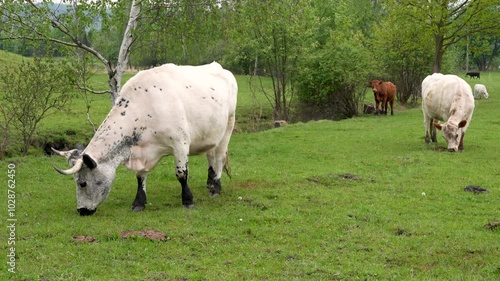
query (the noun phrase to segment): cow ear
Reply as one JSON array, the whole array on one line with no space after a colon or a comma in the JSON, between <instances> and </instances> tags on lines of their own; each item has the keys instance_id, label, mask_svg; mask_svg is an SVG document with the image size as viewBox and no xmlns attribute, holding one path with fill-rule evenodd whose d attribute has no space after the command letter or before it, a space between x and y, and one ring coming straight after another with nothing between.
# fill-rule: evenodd
<instances>
[{"instance_id":1,"label":"cow ear","mask_svg":"<svg viewBox=\"0 0 500 281\"><path fill-rule=\"evenodd\" d=\"M467 120L461 120L463 121L459 122L458 127L460 128L464 127L467 123Z\"/></svg>"},{"instance_id":2,"label":"cow ear","mask_svg":"<svg viewBox=\"0 0 500 281\"><path fill-rule=\"evenodd\" d=\"M91 158L88 154L84 154L82 158L84 163L88 168L92 170L92 169L96 168L97 164L95 160Z\"/></svg>"},{"instance_id":3,"label":"cow ear","mask_svg":"<svg viewBox=\"0 0 500 281\"><path fill-rule=\"evenodd\" d=\"M440 130L442 129L442 125L439 123L434 122L433 125L434 123L435 129L436 127L439 131Z\"/></svg>"}]
</instances>

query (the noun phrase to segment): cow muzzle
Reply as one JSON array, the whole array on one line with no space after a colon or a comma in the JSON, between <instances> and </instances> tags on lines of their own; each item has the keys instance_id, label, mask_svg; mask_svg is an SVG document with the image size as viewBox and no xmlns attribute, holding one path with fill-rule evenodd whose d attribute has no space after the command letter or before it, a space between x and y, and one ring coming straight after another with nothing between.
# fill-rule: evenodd
<instances>
[{"instance_id":1,"label":"cow muzzle","mask_svg":"<svg viewBox=\"0 0 500 281\"><path fill-rule=\"evenodd\" d=\"M458 148L449 148L448 151L451 152L457 152L458 150Z\"/></svg>"},{"instance_id":2,"label":"cow muzzle","mask_svg":"<svg viewBox=\"0 0 500 281\"><path fill-rule=\"evenodd\" d=\"M81 216L88 216L94 214L96 211L96 209L91 210L86 208L78 208L77 210Z\"/></svg>"}]
</instances>

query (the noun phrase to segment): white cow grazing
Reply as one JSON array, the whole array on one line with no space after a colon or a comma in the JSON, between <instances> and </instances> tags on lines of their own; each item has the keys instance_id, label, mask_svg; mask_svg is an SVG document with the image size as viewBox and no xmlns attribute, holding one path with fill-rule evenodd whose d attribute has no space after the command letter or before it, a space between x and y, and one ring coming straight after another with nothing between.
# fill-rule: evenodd
<instances>
[{"instance_id":1,"label":"white cow grazing","mask_svg":"<svg viewBox=\"0 0 500 281\"><path fill-rule=\"evenodd\" d=\"M476 84L474 87L474 98L476 99L480 99L484 96L487 99L489 96L486 87L482 84Z\"/></svg>"},{"instance_id":2,"label":"white cow grazing","mask_svg":"<svg viewBox=\"0 0 500 281\"><path fill-rule=\"evenodd\" d=\"M208 164L208 174L207 187L212 195L219 195L221 188L221 173L227 162L227 149L234 126L237 97L237 82L232 74L215 62L204 66L180 66L169 64L139 72L124 85L114 105L84 151L73 150L64 152L55 151L61 156L65 156L73 167L67 170L55 169L64 174L73 174L77 185L77 209L81 215L91 215L107 197L114 179L117 167L121 163L136 173L138 184L137 194L131 208L135 211L143 211L146 203L146 174L153 169L162 157L169 155L174 156L176 176L182 187L182 204L190 209L194 204L193 197L188 185L188 155L206 153Z\"/></svg>"},{"instance_id":3,"label":"white cow grazing","mask_svg":"<svg viewBox=\"0 0 500 281\"><path fill-rule=\"evenodd\" d=\"M422 83L422 108L424 117L425 135L425 140L428 144L431 139L430 132L432 132L432 141L437 142L435 127L443 131L443 135L447 142L449 151L463 150L463 139L467 129L470 124L475 104L470 86L462 79L454 75L445 75L437 73L426 77ZM445 121L444 125L434 122L438 120Z\"/></svg>"}]
</instances>

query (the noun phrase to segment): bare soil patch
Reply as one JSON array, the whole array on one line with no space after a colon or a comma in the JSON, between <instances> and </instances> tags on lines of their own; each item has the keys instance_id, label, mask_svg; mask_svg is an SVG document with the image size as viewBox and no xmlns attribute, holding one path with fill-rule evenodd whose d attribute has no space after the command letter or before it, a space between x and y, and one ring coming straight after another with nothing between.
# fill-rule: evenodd
<instances>
[{"instance_id":1,"label":"bare soil patch","mask_svg":"<svg viewBox=\"0 0 500 281\"><path fill-rule=\"evenodd\" d=\"M156 240L163 241L167 240L165 233L155 230L130 230L128 231L124 231L120 233L120 237L123 238L136 237L138 236L147 238L151 240Z\"/></svg>"},{"instance_id":2,"label":"bare soil patch","mask_svg":"<svg viewBox=\"0 0 500 281\"><path fill-rule=\"evenodd\" d=\"M73 240L77 242L87 243L91 243L96 242L96 238L92 236L88 236L78 235L80 236L75 236L74 235Z\"/></svg>"},{"instance_id":3,"label":"bare soil patch","mask_svg":"<svg viewBox=\"0 0 500 281\"><path fill-rule=\"evenodd\" d=\"M483 226L488 230L495 230L500 227L500 222L490 222L492 223L488 223Z\"/></svg>"}]
</instances>

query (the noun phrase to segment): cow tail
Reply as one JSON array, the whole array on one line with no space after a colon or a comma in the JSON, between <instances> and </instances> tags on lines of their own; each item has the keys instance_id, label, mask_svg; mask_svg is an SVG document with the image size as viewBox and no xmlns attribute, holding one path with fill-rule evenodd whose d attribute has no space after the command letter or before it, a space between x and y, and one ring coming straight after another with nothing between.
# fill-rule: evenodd
<instances>
[{"instance_id":1,"label":"cow tail","mask_svg":"<svg viewBox=\"0 0 500 281\"><path fill-rule=\"evenodd\" d=\"M227 151L225 156L223 169L226 174L227 174L230 179L232 179L231 174L231 170L229 160L228 154Z\"/></svg>"}]
</instances>

